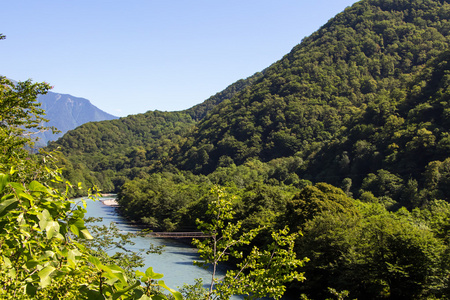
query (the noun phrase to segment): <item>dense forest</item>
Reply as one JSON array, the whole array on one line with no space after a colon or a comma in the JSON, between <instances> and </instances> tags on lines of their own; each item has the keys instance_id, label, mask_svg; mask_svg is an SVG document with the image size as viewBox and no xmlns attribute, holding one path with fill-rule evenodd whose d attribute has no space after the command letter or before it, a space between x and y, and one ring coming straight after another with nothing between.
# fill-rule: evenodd
<instances>
[{"instance_id":1,"label":"dense forest","mask_svg":"<svg viewBox=\"0 0 450 300\"><path fill-rule=\"evenodd\" d=\"M216 105L228 99L261 77L263 73L257 73L244 80L240 80L203 102L185 111L179 112L172 112L150 111L143 114L133 115L113 121L93 122L82 125L75 130L70 131L56 142L49 144L48 150L61 150L64 155L62 159L65 167L64 176L74 182L80 182L89 187L96 185L104 191L116 191L126 180L165 169L172 162L172 153L178 153L181 147L194 130L196 122L201 119Z\"/></svg>"},{"instance_id":2,"label":"dense forest","mask_svg":"<svg viewBox=\"0 0 450 300\"><path fill-rule=\"evenodd\" d=\"M88 186L97 185L105 192L117 191L121 212L132 221L163 231L196 229L196 219L206 220L205 214L211 201L208 191L215 186L223 186L233 197L234 219L241 221L243 232L263 228L252 243L261 247L266 246L268 234L288 225L291 231L300 231L304 235L297 238L295 248L298 257L308 257L309 261L301 269L307 280L289 285L290 293L316 299L330 298L330 290L348 293L349 298L370 299L447 299L450 292L450 178L450 76L450 2L435 0L362 0L339 14L295 47L279 61L253 76L235 83L203 103L181 112L150 112L117 120L85 124L50 145L48 149L61 149L64 176L74 182L80 181ZM244 252L250 252L249 246L242 246Z\"/></svg>"},{"instance_id":3,"label":"dense forest","mask_svg":"<svg viewBox=\"0 0 450 300\"><path fill-rule=\"evenodd\" d=\"M101 299L160 300L229 299L231 295L246 295L246 299L269 297L280 299L286 290L286 284L295 280L304 280L304 275L296 269L303 266L307 258L298 259L294 250L295 240L299 233L291 233L285 228L271 233L272 239L263 249L254 246L249 254L245 256L236 247L249 244L263 228L254 229L244 233L239 232L242 224L233 220L235 214L231 199L235 198L223 189L216 187L207 192L215 201L209 201L205 215L212 217L198 224L208 238L193 241L198 249L202 261L196 264L216 266L230 257L242 259L238 266L240 270L229 270L224 278L217 280L217 274L213 271L209 290L203 288L202 279L197 279L194 285L185 284L177 291L165 285L162 274L154 272L151 266L144 270L134 270L144 267L143 254L160 253L162 247L150 245L148 249L133 250L127 247L136 244L130 239L137 236L146 236L148 232L122 232L114 223L100 226L91 224L101 219L96 217L86 218L87 202L86 197L74 199L70 197L74 188L82 189L81 183L74 185L62 178L55 152L33 152L35 128L40 131L53 129L43 125L46 121L36 96L46 93L50 87L47 83L15 82L0 76L0 173L0 299L80 299L97 300ZM90 199L96 197L88 191Z\"/></svg>"}]
</instances>

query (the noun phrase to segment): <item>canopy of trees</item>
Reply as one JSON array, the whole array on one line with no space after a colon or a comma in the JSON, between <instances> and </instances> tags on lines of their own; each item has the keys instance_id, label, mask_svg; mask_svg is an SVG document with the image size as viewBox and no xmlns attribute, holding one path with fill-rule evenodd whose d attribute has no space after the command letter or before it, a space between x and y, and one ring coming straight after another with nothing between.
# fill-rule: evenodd
<instances>
[{"instance_id":1,"label":"canopy of trees","mask_svg":"<svg viewBox=\"0 0 450 300\"><path fill-rule=\"evenodd\" d=\"M450 192L449 188L450 136L449 76L450 72L450 5L448 1L363 0L346 9L304 40L279 61L244 81L239 81L198 106L182 112L151 112L118 120L84 125L68 134L51 146L62 150L66 177L90 185L97 184L105 191L119 191L119 200L123 214L138 223L145 224L156 230L183 230L194 227L196 218L203 220L210 200L206 192L213 185L225 186L236 197L233 203L234 219L242 222L242 230L246 232L264 225L262 232L252 241L256 245L266 245L268 233L288 226L304 233L296 242L297 257L309 257L303 269L306 279L303 284L290 286L291 290L320 300L347 290L352 298L368 299L383 298L399 299L442 298L449 294L449 248ZM250 251L250 247L242 246L242 251Z\"/></svg>"},{"instance_id":2,"label":"canopy of trees","mask_svg":"<svg viewBox=\"0 0 450 300\"><path fill-rule=\"evenodd\" d=\"M450 5L445 1L361 1L341 13L304 40L282 59L260 73L235 83L203 103L183 112L150 112L113 121L91 123L74 130L52 145L51 149L59 146L67 159L65 176L73 181L80 181L89 186L96 184L104 191L116 191L125 181L163 170L172 171L176 168L206 175L221 167L233 164L240 165L253 158L269 164L273 161L284 166L277 169L278 180L290 182L302 179L317 182L328 182L358 196L371 194L392 205L398 204L412 208L435 197L430 195L446 195L442 184L431 184L431 161L434 165L447 159L448 132L446 91L447 87L449 21L448 16ZM391 182L380 190L379 182Z\"/></svg>"}]
</instances>

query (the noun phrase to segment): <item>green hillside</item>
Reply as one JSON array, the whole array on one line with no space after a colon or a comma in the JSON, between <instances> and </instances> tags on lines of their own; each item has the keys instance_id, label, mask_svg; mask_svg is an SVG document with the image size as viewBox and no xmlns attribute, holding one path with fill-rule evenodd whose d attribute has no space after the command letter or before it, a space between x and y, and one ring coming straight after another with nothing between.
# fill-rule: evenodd
<instances>
[{"instance_id":1,"label":"green hillside","mask_svg":"<svg viewBox=\"0 0 450 300\"><path fill-rule=\"evenodd\" d=\"M173 154L179 152L181 147L194 130L194 125L199 120L205 117L214 106L232 97L262 76L262 73L257 73L248 78L240 80L203 102L191 108L181 112L170 112L152 111L142 114L133 115L113 121L91 122L70 131L55 142L50 143L48 149L58 149L63 153L64 169L64 175L72 182L80 182L89 187L96 185L103 191L116 191L128 179L132 179L146 173L156 172L170 167Z\"/></svg>"},{"instance_id":2,"label":"green hillside","mask_svg":"<svg viewBox=\"0 0 450 300\"><path fill-rule=\"evenodd\" d=\"M192 147L205 150L208 155L207 163L201 165L200 172L212 172L223 156L231 157L237 165L254 156L265 162L275 158L296 155L305 160L323 146L337 138L343 138L345 128L359 122L358 118L375 104L387 99L394 105L404 99L408 82L422 69L425 64L448 47L448 4L435 1L364 1L356 4L331 20L310 37L306 38L285 57L265 70L265 75L249 88L228 102L223 102L206 118L198 126L198 130L186 147L184 153ZM194 160L186 154L180 164L190 170Z\"/></svg>"},{"instance_id":3,"label":"green hillside","mask_svg":"<svg viewBox=\"0 0 450 300\"><path fill-rule=\"evenodd\" d=\"M168 153L184 142L185 138L192 130L194 122L188 114L181 112L172 113L155 111L150 111L144 114L130 116L111 121L93 122L85 124L67 133L63 137L49 145L49 149L60 149L66 158L64 174L71 182L81 182L88 186L99 185L103 191L113 191L127 179L132 179L142 173L158 170L170 159Z\"/></svg>"},{"instance_id":4,"label":"green hillside","mask_svg":"<svg viewBox=\"0 0 450 300\"><path fill-rule=\"evenodd\" d=\"M445 117L435 118L436 109L426 109L430 106L437 106L429 99L431 91L421 91L438 62L432 63L434 59L445 61L449 32L448 3L437 1L362 1L345 10L304 40L283 58L260 73L236 83L197 106L182 112L150 112L110 122L92 123L72 131L51 146L60 146L69 161L67 175L72 180L98 185L105 191L117 190L125 180L149 173L176 168L200 174L209 174L219 166L240 165L250 159L268 162L274 159L296 157L296 166L284 171L301 178L316 182L324 181L347 189L357 195L368 190L378 197L387 196L409 207L415 206L426 198L403 201L399 192L372 190L369 178L380 177L379 170L394 180L418 189L425 187L424 171L431 161L443 161L447 158L445 148L446 131ZM434 140L423 152L417 141L428 137ZM277 181L284 181L283 176L274 176ZM76 164L72 173L70 164Z\"/></svg>"},{"instance_id":5,"label":"green hillside","mask_svg":"<svg viewBox=\"0 0 450 300\"><path fill-rule=\"evenodd\" d=\"M348 291L350 299L447 299L450 291L449 231L450 225L450 168L450 107L449 100L450 48L450 4L446 1L363 0L345 10L304 40L279 61L244 81L239 81L201 104L183 112L150 112L117 120L86 124L70 132L50 147L60 146L65 158L65 176L72 181L82 181L88 185L97 184L105 191L117 191L122 214L133 221L161 231L193 230L196 218L204 220L208 204L213 201L207 191L218 184L235 197L232 204L236 220L241 221L243 232L262 226L263 231L254 241L254 245L265 246L270 233L287 226L304 234L296 242L297 256L311 259L302 270L307 280L303 283L295 283L288 288L297 297L302 293L313 299L323 299ZM241 251L248 252L250 248L242 247Z\"/></svg>"},{"instance_id":6,"label":"green hillside","mask_svg":"<svg viewBox=\"0 0 450 300\"><path fill-rule=\"evenodd\" d=\"M281 60L266 69L261 79L229 101L222 102L204 119L198 124L198 129L175 158L178 167L198 173L210 173L220 165L234 163L239 165L252 158L267 162L277 158L294 156L304 162L293 171L301 178L317 182L324 181L339 186L352 182L351 190L356 193L361 189L364 178L383 169L398 181L415 186L425 184L423 173L429 162L436 160L445 161L448 151L444 150L448 129L442 112L447 105L431 98L433 93L443 93L429 89L436 86L436 76L428 78L436 66L444 62L437 74L444 74L449 34L448 3L436 1L362 1L338 15L309 37L305 39ZM402 196L398 193L370 190L368 182L363 188L379 196L389 195L399 201ZM421 140L431 138L434 144L419 145Z\"/></svg>"}]
</instances>

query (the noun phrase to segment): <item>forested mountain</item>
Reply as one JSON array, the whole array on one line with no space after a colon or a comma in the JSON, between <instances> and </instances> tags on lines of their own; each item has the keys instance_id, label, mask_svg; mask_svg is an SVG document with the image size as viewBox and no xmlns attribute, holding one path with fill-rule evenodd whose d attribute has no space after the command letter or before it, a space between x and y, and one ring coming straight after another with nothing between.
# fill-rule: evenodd
<instances>
[{"instance_id":1,"label":"forested mountain","mask_svg":"<svg viewBox=\"0 0 450 300\"><path fill-rule=\"evenodd\" d=\"M46 146L49 141L53 141L64 135L68 131L73 129L85 123L99 121L117 119L117 117L107 113L92 105L90 101L86 99L72 96L72 95L49 92L44 95L39 95L37 100L41 103L41 108L45 110L46 117L49 121L45 125L49 127L56 127L61 133L53 134L50 132L45 132L38 134L39 140L36 144L39 146Z\"/></svg>"},{"instance_id":2,"label":"forested mountain","mask_svg":"<svg viewBox=\"0 0 450 300\"><path fill-rule=\"evenodd\" d=\"M83 128L68 135L58 142L69 159L86 165L92 174L89 178L108 191L112 185L102 185L104 176L98 172L117 175L134 178L138 168L147 168L142 172L153 172L172 166L197 173L209 174L219 166L239 165L252 158L267 162L273 159L292 156L301 161L291 172L304 179L327 182L359 192L364 178L383 169L405 184L425 184L422 174L430 160L445 160L445 150L440 150L441 156L430 149L430 154L417 161L411 147L415 141L422 138L436 126L433 114L427 113L420 119L408 118L408 114L421 114L421 108L431 105L428 99L419 97L421 86L426 84L425 75L434 67L430 63L435 59L445 60L445 54L439 55L448 48L450 26L448 17L449 5L444 1L361 1L341 13L304 40L283 58L265 70L243 81L239 81L201 104L183 112L165 113L166 118L188 114L199 123L183 133L173 133L181 138L170 138L172 125L163 126L158 120L156 127L152 129L154 118L148 118L146 114L124 118L119 122L129 124L130 129L147 127L155 133L159 127L164 127L164 133L149 136L136 129L137 135L127 135L114 128L114 122L91 126L105 126L104 133ZM141 155L147 159L139 163L132 157L136 147L141 147ZM432 137L436 144L445 139L446 129ZM122 164L103 163L115 156ZM412 97L416 97L417 108L410 105ZM116 142L104 145L113 136ZM126 147L122 139L124 135L128 141Z\"/></svg>"},{"instance_id":3,"label":"forested mountain","mask_svg":"<svg viewBox=\"0 0 450 300\"><path fill-rule=\"evenodd\" d=\"M145 173L159 171L169 165L172 160L172 155L179 152L181 147L192 133L197 122L206 116L214 106L233 97L236 93L246 88L263 75L259 72L246 79L239 80L220 92L201 103L184 111L178 112L168 112L152 111L142 114L133 115L117 120L85 124L65 135L57 141L50 144L49 149L59 148L67 158L65 175L74 182L82 182L89 186L96 184L104 191L116 191L126 179L132 179Z\"/></svg>"},{"instance_id":4,"label":"forested mountain","mask_svg":"<svg viewBox=\"0 0 450 300\"><path fill-rule=\"evenodd\" d=\"M81 182L89 186L97 184L105 191L113 191L127 179L131 179L143 174L159 170L170 160L169 151L176 151L193 129L194 122L190 116L183 112L168 112L150 111L144 114L134 115L110 121L94 122L84 124L76 129L69 132L56 142L50 143L50 149L60 148L69 160L66 165L65 176L73 182Z\"/></svg>"},{"instance_id":5,"label":"forested mountain","mask_svg":"<svg viewBox=\"0 0 450 300\"><path fill-rule=\"evenodd\" d=\"M257 157L265 162L275 158L296 155L304 159L331 141L344 138L342 131L345 127L356 124L361 115L383 100L395 104L403 100L406 86L413 76L419 72L425 64L448 47L448 4L437 1L361 1L337 16L297 46L285 57L265 70L265 75L247 90L228 102L223 102L205 119L200 123L191 143L186 144L184 154L194 146L208 155L207 162L197 166L199 172L210 172L214 170L222 157L231 157L235 163L240 164L250 157ZM197 160L185 155L183 163L187 169Z\"/></svg>"},{"instance_id":6,"label":"forested mountain","mask_svg":"<svg viewBox=\"0 0 450 300\"><path fill-rule=\"evenodd\" d=\"M158 230L185 230L194 228L196 218L203 219L210 199L207 191L214 185L225 186L234 196L233 208L245 231L262 226L266 232L257 237L255 244L265 245L268 234L287 225L293 230L301 230L304 236L296 241L296 255L312 259L305 267L306 284L294 284L290 289L316 299L324 299L330 296L330 287L336 294L348 290L352 299L422 299L431 298L448 299L450 288L449 234L450 210L449 170L450 156L450 80L450 5L448 1L362 0L342 12L300 43L279 61L244 81L240 81L196 107L182 112L150 112L117 120L83 125L52 144L52 149L60 145L65 158L65 177L88 184L97 184L105 191L118 191L122 214L130 219Z\"/></svg>"},{"instance_id":7,"label":"forested mountain","mask_svg":"<svg viewBox=\"0 0 450 300\"><path fill-rule=\"evenodd\" d=\"M264 71L256 73L255 74L245 79L238 80L238 81L230 85L222 91L212 96L200 104L196 105L189 109L185 110L194 120L198 121L204 118L207 114L210 111L217 105L223 102L224 100L231 99L234 95L252 84L263 76Z\"/></svg>"}]
</instances>

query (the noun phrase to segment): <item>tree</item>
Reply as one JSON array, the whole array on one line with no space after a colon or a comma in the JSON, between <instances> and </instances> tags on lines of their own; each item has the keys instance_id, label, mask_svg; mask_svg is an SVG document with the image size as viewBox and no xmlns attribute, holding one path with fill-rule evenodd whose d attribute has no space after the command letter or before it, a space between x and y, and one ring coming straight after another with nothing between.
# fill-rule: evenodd
<instances>
[{"instance_id":1,"label":"tree","mask_svg":"<svg viewBox=\"0 0 450 300\"><path fill-rule=\"evenodd\" d=\"M69 199L70 183L61 179L60 170L52 168L47 161L52 155L31 155L23 148L32 141L26 129L44 129L40 124L43 112L36 101L37 94L48 91L48 84L34 84L30 81L15 83L4 78L0 78L0 239L0 295L2 299L125 299L168 299L158 288L167 289L177 300L181 299L181 294L167 287L162 279L162 274L154 273L150 267L145 273L137 272L137 279L128 278L125 271L116 265L102 263L82 241L93 239L84 223L85 203L77 205ZM63 189L55 188L55 183ZM140 284L145 284L147 288L142 288Z\"/></svg>"},{"instance_id":2,"label":"tree","mask_svg":"<svg viewBox=\"0 0 450 300\"><path fill-rule=\"evenodd\" d=\"M209 204L207 214L211 219L207 221L197 221L204 234L211 237L202 241L196 239L192 242L199 250L199 254L204 261L196 264L201 265L212 264L213 270L209 292L205 299L228 299L233 295L245 295L245 299L255 299L268 296L280 299L285 291L285 284L295 279L301 281L305 279L302 274L297 272L297 268L303 266L307 259L297 259L294 250L294 242L299 233L289 234L288 228L272 233L273 242L265 249L261 250L255 245L246 257L238 246L250 244L261 228L254 229L240 234L241 222L233 223L232 197L222 188L215 187L210 191L214 198ZM227 261L230 257L241 260L237 265L237 270L228 271L222 280L216 279L216 270L219 262Z\"/></svg>"},{"instance_id":3,"label":"tree","mask_svg":"<svg viewBox=\"0 0 450 300\"><path fill-rule=\"evenodd\" d=\"M296 244L296 249L297 255L307 256L310 260L303 270L307 279L303 285L297 287L301 292L305 292L313 299L325 299L329 292L326 288L333 288L339 291L347 290L351 292L352 299L354 299L354 291L358 286L360 272L364 267L358 245L364 242L360 240L361 220L359 216L346 212L340 212L324 211L318 213L304 224L302 231L304 235Z\"/></svg>"},{"instance_id":4,"label":"tree","mask_svg":"<svg viewBox=\"0 0 450 300\"><path fill-rule=\"evenodd\" d=\"M0 116L1 138L3 142L0 149L2 154L2 160L10 159L13 151L16 151L27 144L30 145L32 132L31 134L30 129L42 131L51 129L42 126L42 123L48 121L43 116L44 112L39 106L41 105L36 100L37 94L45 94L51 87L46 83L33 83L29 80L22 82L15 83L9 80L4 77L0 77Z\"/></svg>"},{"instance_id":5,"label":"tree","mask_svg":"<svg viewBox=\"0 0 450 300\"><path fill-rule=\"evenodd\" d=\"M437 237L427 225L421 224L418 220L414 220L406 209L401 209L395 213L388 212L377 204L366 204L362 209L366 215L363 221L363 228L360 240L369 241L363 247L366 264L365 272L360 276L366 280L366 288L369 295L383 294L393 299L414 299L439 296L448 282L448 267L445 263L446 257L446 248L442 240Z\"/></svg>"},{"instance_id":6,"label":"tree","mask_svg":"<svg viewBox=\"0 0 450 300\"><path fill-rule=\"evenodd\" d=\"M329 214L346 213L356 215L358 213L351 198L350 198L340 189L325 183L318 183L313 186L306 186L289 201L288 201L286 209L286 215L283 217L286 223L292 228L300 230L305 222L314 218L314 216L325 211Z\"/></svg>"}]
</instances>

